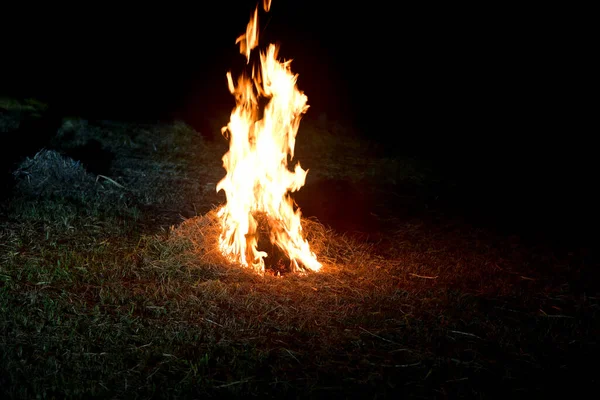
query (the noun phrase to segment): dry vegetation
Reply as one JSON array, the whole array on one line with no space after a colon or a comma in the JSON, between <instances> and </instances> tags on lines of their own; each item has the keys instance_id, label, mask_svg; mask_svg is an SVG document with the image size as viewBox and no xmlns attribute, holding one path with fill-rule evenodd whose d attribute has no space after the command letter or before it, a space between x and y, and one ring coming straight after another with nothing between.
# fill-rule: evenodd
<instances>
[{"instance_id":1,"label":"dry vegetation","mask_svg":"<svg viewBox=\"0 0 600 400\"><path fill-rule=\"evenodd\" d=\"M397 218L377 240L362 240L306 218L303 225L312 247L324 265L323 272L304 275L262 276L228 263L216 250L218 230L214 207L224 200L213 188L224 172L219 163L227 144L206 142L186 125L144 126L113 123L97 125L71 119L56 139L56 149L43 151L23 163L16 172L18 184L13 198L2 205L0 224L0 388L4 398L201 398L208 397L395 398L399 395L421 398L475 398L538 397L563 390L570 395L592 388L599 378L591 366L598 354L599 315L597 293L572 285L587 260L581 253L558 254L549 248L525 246L516 237L501 237L436 214ZM427 182L428 173L405 161L374 158L357 139L340 141L334 127L321 125L304 127L297 145L313 174L388 186L406 181ZM110 176L89 174L83 165L59 153L94 138L115 156Z\"/></svg>"}]
</instances>

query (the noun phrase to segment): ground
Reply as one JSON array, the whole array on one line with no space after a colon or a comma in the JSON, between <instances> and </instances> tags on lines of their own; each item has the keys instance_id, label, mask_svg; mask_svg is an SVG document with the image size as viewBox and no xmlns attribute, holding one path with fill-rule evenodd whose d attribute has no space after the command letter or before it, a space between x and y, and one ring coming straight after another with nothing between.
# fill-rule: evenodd
<instances>
[{"instance_id":1,"label":"ground","mask_svg":"<svg viewBox=\"0 0 600 400\"><path fill-rule=\"evenodd\" d=\"M13 186L0 208L0 388L4 398L203 398L207 397L306 398L342 397L347 398L477 398L538 397L563 393L571 396L593 390L599 379L592 366L600 354L597 339L600 329L598 287L593 281L595 264L590 252L576 247L556 247L467 219L447 206L454 186L424 162L389 156L342 125L321 118L301 125L297 143L297 158L309 171L306 185L295 197L305 216L305 231L324 269L307 275L261 276L223 260L215 250L216 230L215 208L226 200L214 187L224 174L220 159L228 147L224 140L204 141L205 136L181 122L150 125L65 117L59 130L47 140L45 148L17 162L12 170ZM23 109L11 104L3 116L3 136L18 129ZM227 115L214 118L213 130L226 122Z\"/></svg>"}]
</instances>

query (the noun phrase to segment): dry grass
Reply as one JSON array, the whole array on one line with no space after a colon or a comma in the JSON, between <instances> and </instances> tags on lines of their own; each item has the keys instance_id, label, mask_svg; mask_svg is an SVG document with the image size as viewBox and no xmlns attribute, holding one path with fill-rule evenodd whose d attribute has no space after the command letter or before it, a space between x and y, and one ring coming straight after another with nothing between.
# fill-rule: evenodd
<instances>
[{"instance_id":1,"label":"dry grass","mask_svg":"<svg viewBox=\"0 0 600 400\"><path fill-rule=\"evenodd\" d=\"M304 232L324 268L318 273L261 276L226 261L217 250L218 225L213 207L221 201L213 186L224 173L220 166L223 143L205 143L187 126L96 126L80 124L72 142L98 138L116 157L109 179L99 179L59 153L42 153L22 165L16 195L0 209L0 389L6 398L198 398L202 397L315 398L388 398L401 396L421 398L499 398L556 394L565 386L569 395L592 388L598 378L589 366L600 353L596 337L600 333L598 291L574 287L575 277L587 267L584 253L557 254L553 249L527 246L514 237L501 237L437 214L395 218L392 229L382 233L377 241L367 241L334 230L312 219L303 219ZM388 160L370 158L341 169L334 159L313 157L314 171L344 179L368 163L386 171ZM347 159L365 157L363 145L346 143ZM326 144L308 154L326 154ZM324 143L334 140L318 133ZM387 176L378 182L388 186Z\"/></svg>"}]
</instances>

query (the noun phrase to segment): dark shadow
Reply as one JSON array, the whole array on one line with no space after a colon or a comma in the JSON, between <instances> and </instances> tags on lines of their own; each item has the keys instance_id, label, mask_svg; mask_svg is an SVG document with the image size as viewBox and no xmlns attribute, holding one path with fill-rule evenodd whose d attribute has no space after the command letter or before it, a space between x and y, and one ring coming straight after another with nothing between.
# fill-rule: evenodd
<instances>
[{"instance_id":1,"label":"dark shadow","mask_svg":"<svg viewBox=\"0 0 600 400\"><path fill-rule=\"evenodd\" d=\"M322 179L307 184L297 192L293 196L302 213L303 217L315 217L322 223L341 233L347 233L359 235L372 234L380 231L382 227L377 218L373 215L374 199L362 188L350 182L337 179Z\"/></svg>"},{"instance_id":2,"label":"dark shadow","mask_svg":"<svg viewBox=\"0 0 600 400\"><path fill-rule=\"evenodd\" d=\"M111 166L115 156L111 151L105 149L99 141L95 139L91 139L82 146L76 147L64 152L64 154L73 159L81 162L88 172L97 175L110 175Z\"/></svg>"}]
</instances>

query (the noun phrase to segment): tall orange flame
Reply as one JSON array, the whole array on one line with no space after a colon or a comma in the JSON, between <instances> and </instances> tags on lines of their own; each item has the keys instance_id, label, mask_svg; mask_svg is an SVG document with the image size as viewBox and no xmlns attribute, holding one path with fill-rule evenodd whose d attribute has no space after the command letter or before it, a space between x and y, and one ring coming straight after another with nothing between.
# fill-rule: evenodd
<instances>
[{"instance_id":1,"label":"tall orange flame","mask_svg":"<svg viewBox=\"0 0 600 400\"><path fill-rule=\"evenodd\" d=\"M271 3L271 0L263 0L263 8L267 13L270 9Z\"/></svg>"},{"instance_id":2,"label":"tall orange flame","mask_svg":"<svg viewBox=\"0 0 600 400\"><path fill-rule=\"evenodd\" d=\"M270 241L281 249L291 261L292 270L317 271L322 267L303 235L301 224L301 213L299 208L295 208L289 192L297 191L304 185L307 173L297 162L292 172L288 167L288 159L293 160L296 137L301 117L308 109L307 96L296 88L298 75L292 74L290 67L291 60L283 62L277 61L278 47L271 43L266 52L260 52L260 69L249 78L242 75L235 86L231 73L227 73L229 90L235 96L236 106L232 112L228 125L222 128L222 133L229 136L229 150L222 158L227 174L217 185L217 191L224 190L228 201L217 212L222 228L220 239L220 249L231 261L253 267L257 272L264 273L266 252L258 250L256 213L262 213L268 222ZM246 32L235 41L240 44L240 51L250 62L250 51L258 45L258 6L247 26ZM260 119L259 98L264 98L268 100ZM263 0L263 8L268 12L271 0Z\"/></svg>"},{"instance_id":3,"label":"tall orange flame","mask_svg":"<svg viewBox=\"0 0 600 400\"><path fill-rule=\"evenodd\" d=\"M239 36L236 40L236 44L240 43L240 53L246 55L247 62L249 62L251 50L255 48L258 44L258 8L257 6L254 12L253 17L248 24L246 29L246 33Z\"/></svg>"}]
</instances>

